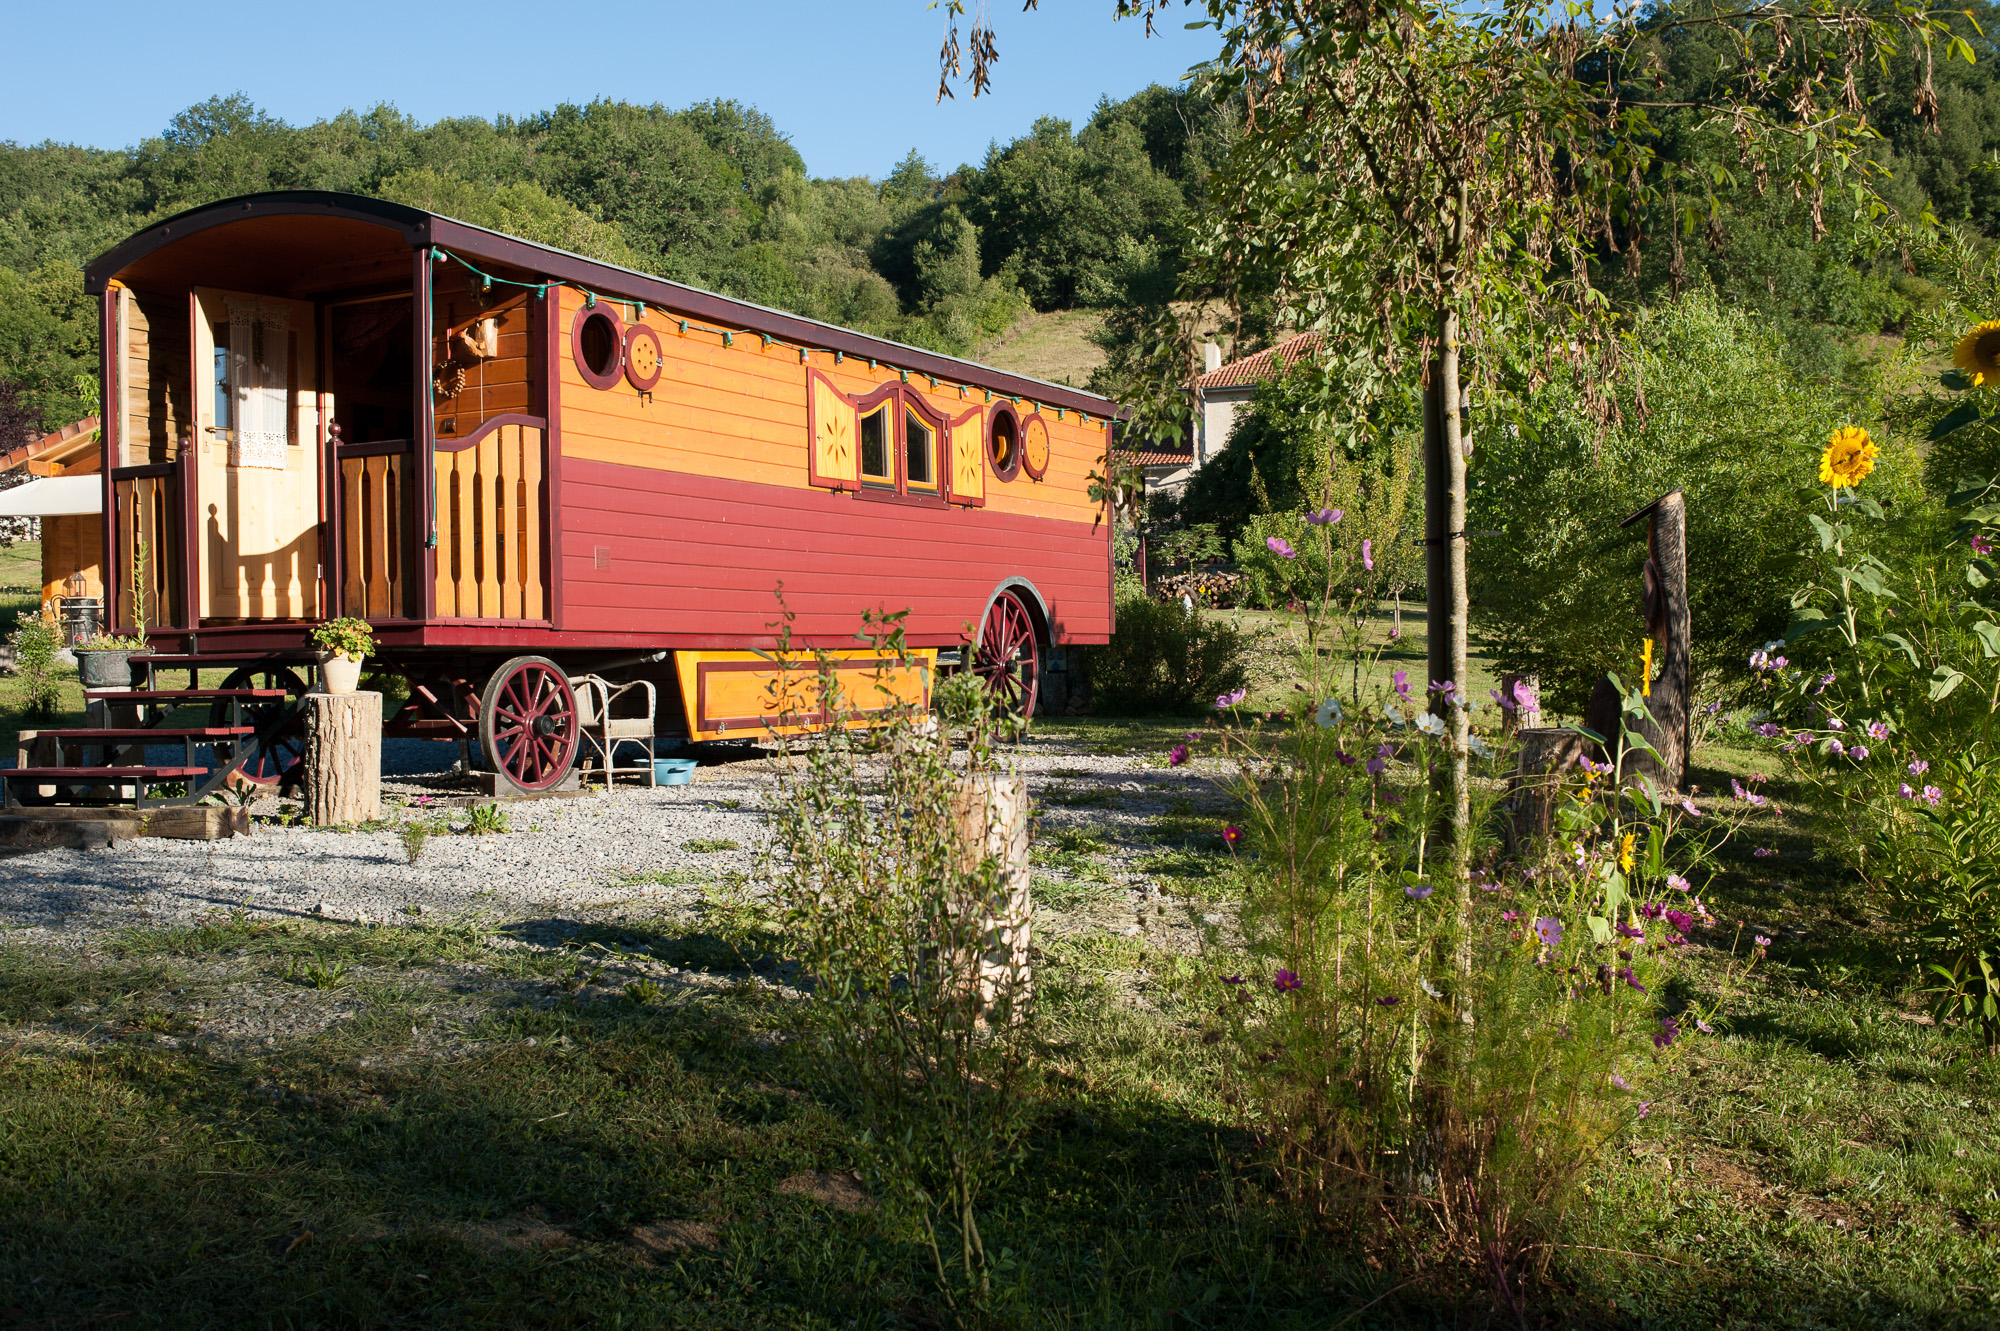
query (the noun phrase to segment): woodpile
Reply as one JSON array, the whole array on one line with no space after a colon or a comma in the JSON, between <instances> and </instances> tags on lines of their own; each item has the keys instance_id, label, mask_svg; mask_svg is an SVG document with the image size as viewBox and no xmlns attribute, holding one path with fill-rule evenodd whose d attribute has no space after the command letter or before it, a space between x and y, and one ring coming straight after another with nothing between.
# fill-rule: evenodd
<instances>
[{"instance_id":1,"label":"woodpile","mask_svg":"<svg viewBox=\"0 0 2000 1331\"><path fill-rule=\"evenodd\" d=\"M1154 595L1165 600L1191 599L1197 606L1216 608L1234 607L1243 575L1226 571L1197 570L1154 579L1151 588Z\"/></svg>"}]
</instances>

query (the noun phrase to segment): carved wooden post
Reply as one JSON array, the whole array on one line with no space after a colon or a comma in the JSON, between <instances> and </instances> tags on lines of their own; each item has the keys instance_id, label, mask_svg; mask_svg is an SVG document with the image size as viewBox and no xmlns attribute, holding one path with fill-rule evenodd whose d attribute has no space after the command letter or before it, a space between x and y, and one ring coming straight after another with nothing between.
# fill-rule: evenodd
<instances>
[{"instance_id":1,"label":"carved wooden post","mask_svg":"<svg viewBox=\"0 0 2000 1331\"><path fill-rule=\"evenodd\" d=\"M1648 755L1637 752L1624 760L1623 771L1663 774L1671 787L1685 786L1691 739L1691 618L1687 590L1685 503L1682 492L1677 489L1627 518L1620 527L1628 527L1643 517L1648 519L1648 557L1644 572L1643 618L1661 672L1647 699L1649 717L1636 728L1659 753L1664 763L1657 763ZM1607 679L1597 684L1586 719L1590 728L1606 736L1607 747L1615 758L1620 738L1620 701Z\"/></svg>"},{"instance_id":2,"label":"carved wooden post","mask_svg":"<svg viewBox=\"0 0 2000 1331\"><path fill-rule=\"evenodd\" d=\"M338 695L310 693L302 699L305 736L303 764L305 816L314 825L349 824L374 820L380 815L382 695L373 691Z\"/></svg>"},{"instance_id":3,"label":"carved wooden post","mask_svg":"<svg viewBox=\"0 0 2000 1331\"><path fill-rule=\"evenodd\" d=\"M1515 850L1551 835L1556 795L1563 780L1572 778L1577 759L1595 746L1572 728L1526 728L1518 731L1517 767L1510 784L1507 807L1509 847Z\"/></svg>"},{"instance_id":4,"label":"carved wooden post","mask_svg":"<svg viewBox=\"0 0 2000 1331\"><path fill-rule=\"evenodd\" d=\"M1032 911L1029 828L1030 803L1024 777L998 775L964 779L952 801L961 872L974 872L983 859L990 857L998 863L997 889L989 899L961 903L962 908L979 912L981 951L978 963L979 1004L983 1013L1004 997L1011 1007L1010 1022L1023 1020L1033 992L1031 958Z\"/></svg>"}]
</instances>

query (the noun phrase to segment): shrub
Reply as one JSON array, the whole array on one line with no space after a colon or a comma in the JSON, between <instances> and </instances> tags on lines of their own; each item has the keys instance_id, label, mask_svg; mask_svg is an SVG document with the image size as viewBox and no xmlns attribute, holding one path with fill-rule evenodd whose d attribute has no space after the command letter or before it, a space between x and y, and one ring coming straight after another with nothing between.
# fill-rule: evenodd
<instances>
[{"instance_id":1,"label":"shrub","mask_svg":"<svg viewBox=\"0 0 2000 1331\"><path fill-rule=\"evenodd\" d=\"M1091 650L1086 660L1094 705L1100 713L1129 715L1191 713L1211 704L1215 697L1245 685L1248 673L1243 660L1246 644L1242 632L1226 621L1176 602L1129 597L1118 604L1116 630L1109 645Z\"/></svg>"},{"instance_id":2,"label":"shrub","mask_svg":"<svg viewBox=\"0 0 2000 1331\"><path fill-rule=\"evenodd\" d=\"M31 716L53 715L59 700L57 652L62 648L61 634L53 620L42 615L24 616L9 640L14 652L15 667L22 684L24 710Z\"/></svg>"}]
</instances>

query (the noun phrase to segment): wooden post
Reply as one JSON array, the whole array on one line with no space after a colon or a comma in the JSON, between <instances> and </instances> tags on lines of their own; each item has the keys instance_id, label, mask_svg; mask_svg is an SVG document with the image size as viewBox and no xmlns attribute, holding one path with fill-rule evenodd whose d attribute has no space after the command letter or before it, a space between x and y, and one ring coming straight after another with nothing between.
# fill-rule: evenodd
<instances>
[{"instance_id":1,"label":"wooden post","mask_svg":"<svg viewBox=\"0 0 2000 1331\"><path fill-rule=\"evenodd\" d=\"M1621 522L1627 528L1641 518L1648 518L1648 557L1645 564L1642 609L1646 635L1652 639L1660 673L1647 698L1648 717L1636 727L1661 756L1661 763L1641 751L1623 759L1624 773L1648 772L1676 788L1685 787L1691 742L1691 616L1687 588L1686 523L1683 493L1676 489ZM1609 758L1618 759L1621 733L1620 700L1607 679L1598 681L1585 719L1590 728L1605 736Z\"/></svg>"},{"instance_id":2,"label":"wooden post","mask_svg":"<svg viewBox=\"0 0 2000 1331\"><path fill-rule=\"evenodd\" d=\"M1518 765L1510 783L1507 811L1510 849L1517 850L1551 835L1556 794L1578 759L1596 746L1572 729L1535 727L1518 731Z\"/></svg>"},{"instance_id":3,"label":"wooden post","mask_svg":"<svg viewBox=\"0 0 2000 1331\"><path fill-rule=\"evenodd\" d=\"M1031 958L1032 909L1030 859L1030 802L1023 776L995 776L962 779L951 809L959 846L961 872L972 873L989 856L998 863L998 884L993 896L964 904L980 916L981 953L978 963L979 1003L982 1013L1004 1001L1011 1012L1010 1023L1023 1020L1033 992Z\"/></svg>"},{"instance_id":4,"label":"wooden post","mask_svg":"<svg viewBox=\"0 0 2000 1331\"><path fill-rule=\"evenodd\" d=\"M338 695L310 693L302 699L305 736L303 764L305 816L314 825L347 824L375 820L380 814L382 695L373 691Z\"/></svg>"}]
</instances>

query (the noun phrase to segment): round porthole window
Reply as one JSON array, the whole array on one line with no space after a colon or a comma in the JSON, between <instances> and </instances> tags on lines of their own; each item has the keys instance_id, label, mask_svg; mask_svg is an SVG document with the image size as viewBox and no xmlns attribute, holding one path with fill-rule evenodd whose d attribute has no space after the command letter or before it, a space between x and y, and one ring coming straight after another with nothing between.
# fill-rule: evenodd
<instances>
[{"instance_id":1,"label":"round porthole window","mask_svg":"<svg viewBox=\"0 0 2000 1331\"><path fill-rule=\"evenodd\" d=\"M1021 462L1021 446L1019 422L1011 407L1002 405L994 410L989 425L989 457L996 476L1002 481L1011 480L1019 473Z\"/></svg>"},{"instance_id":2,"label":"round porthole window","mask_svg":"<svg viewBox=\"0 0 2000 1331\"><path fill-rule=\"evenodd\" d=\"M598 389L608 389L616 383L623 367L624 336L617 317L604 305L578 312L573 324L573 356L579 372L587 383Z\"/></svg>"}]
</instances>

